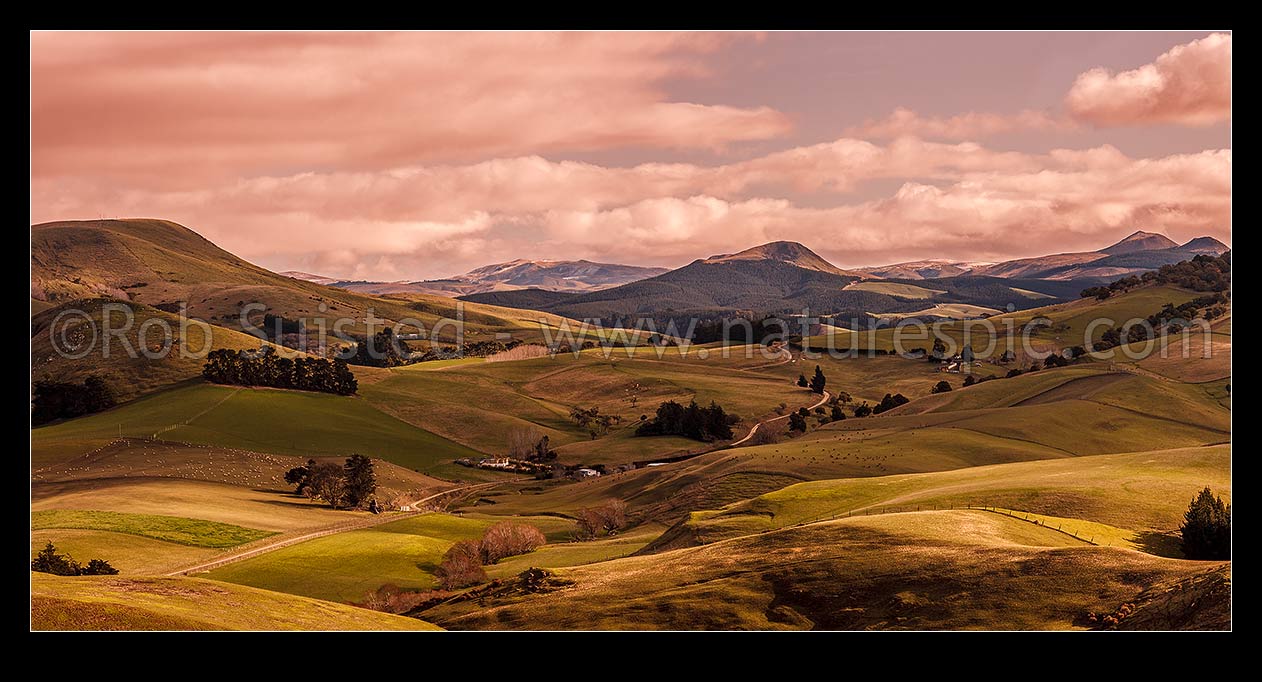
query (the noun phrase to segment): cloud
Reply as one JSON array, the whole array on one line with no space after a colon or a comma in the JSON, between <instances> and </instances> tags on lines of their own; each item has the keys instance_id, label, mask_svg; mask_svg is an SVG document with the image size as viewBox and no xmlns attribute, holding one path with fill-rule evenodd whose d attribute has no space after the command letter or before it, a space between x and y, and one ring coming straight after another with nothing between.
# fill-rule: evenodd
<instances>
[{"instance_id":1,"label":"cloud","mask_svg":"<svg viewBox=\"0 0 1262 682\"><path fill-rule=\"evenodd\" d=\"M1028 109L1012 114L1004 114L984 112L969 112L947 117L923 116L909 109L900 107L883 119L868 119L863 124L847 129L846 134L852 137L886 139L908 136L933 139L958 140L980 139L1006 133L1025 131L1057 131L1075 128L1074 122L1044 112Z\"/></svg>"},{"instance_id":2,"label":"cloud","mask_svg":"<svg viewBox=\"0 0 1262 682\"><path fill-rule=\"evenodd\" d=\"M356 279L415 279L447 276L492 262L522 257L576 258L670 266L776 239L800 240L844 267L927 257L986 260L1098 248L1135 229L1158 230L1183 239L1204 234L1230 240L1231 151L1221 150L1136 160L1110 146L1032 154L990 149L975 143L946 144L903 137L883 145L845 138L829 143L796 148L726 165L650 164L622 168L525 156L461 165L415 166L360 172L302 173L237 181L195 191L112 191L89 182L33 181L32 205L58 207L47 219L71 215L98 216L92 205L111 206L111 215L157 215L187 224L231 251L277 269L297 269ZM871 200L855 200L853 190L867 181L900 180L897 189ZM781 197L786 189L815 191L818 205L803 207Z\"/></svg>"},{"instance_id":3,"label":"cloud","mask_svg":"<svg viewBox=\"0 0 1262 682\"><path fill-rule=\"evenodd\" d=\"M1205 38L1177 46L1140 68L1114 74L1104 68L1095 68L1080 75L1064 99L1066 108L1077 119L1099 126L1170 124L1203 126L1229 120L1231 116L1231 34L1215 33Z\"/></svg>"},{"instance_id":4,"label":"cloud","mask_svg":"<svg viewBox=\"0 0 1262 682\"><path fill-rule=\"evenodd\" d=\"M778 137L792 129L787 116L768 107L675 101L663 91L665 82L709 77L705 58L727 45L751 39L743 34L652 33L84 33L38 32L31 35L31 99L32 173L37 177L91 175L173 187L197 187L207 179L277 174L302 169L378 170L414 164L543 153L628 148L721 149L730 144Z\"/></svg>"}]
</instances>

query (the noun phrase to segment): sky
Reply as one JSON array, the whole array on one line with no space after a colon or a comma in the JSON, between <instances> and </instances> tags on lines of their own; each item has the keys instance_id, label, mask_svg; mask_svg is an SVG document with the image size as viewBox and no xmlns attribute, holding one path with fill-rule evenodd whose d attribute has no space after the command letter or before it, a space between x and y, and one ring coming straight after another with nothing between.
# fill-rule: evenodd
<instances>
[{"instance_id":1,"label":"sky","mask_svg":"<svg viewBox=\"0 0 1262 682\"><path fill-rule=\"evenodd\" d=\"M443 277L512 259L577 259L670 267L775 240L797 240L842 268L933 258L987 261L1102 248L1137 230L1162 233L1180 242L1205 234L1231 244L1231 33L1199 32L425 33L35 32L31 33L31 224L57 220L139 217L172 219L259 266L351 279L412 280Z\"/></svg>"}]
</instances>

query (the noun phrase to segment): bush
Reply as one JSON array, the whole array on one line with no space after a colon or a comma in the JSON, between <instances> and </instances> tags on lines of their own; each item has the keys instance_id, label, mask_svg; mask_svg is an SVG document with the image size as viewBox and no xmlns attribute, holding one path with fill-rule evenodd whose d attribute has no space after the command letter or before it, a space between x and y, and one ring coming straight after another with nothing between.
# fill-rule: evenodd
<instances>
[{"instance_id":1,"label":"bush","mask_svg":"<svg viewBox=\"0 0 1262 682\"><path fill-rule=\"evenodd\" d=\"M1186 513L1184 523L1180 529L1184 554L1188 559L1219 560L1227 560L1231 558L1231 520L1230 505L1225 505L1220 497L1215 497L1207 485L1192 501Z\"/></svg>"},{"instance_id":2,"label":"bush","mask_svg":"<svg viewBox=\"0 0 1262 682\"><path fill-rule=\"evenodd\" d=\"M854 416L860 418L869 416L873 413L873 409L865 400L862 404L854 408Z\"/></svg>"},{"instance_id":3,"label":"bush","mask_svg":"<svg viewBox=\"0 0 1262 682\"><path fill-rule=\"evenodd\" d=\"M115 575L120 572L111 566L107 561L100 559L91 559L86 566L82 566L68 555L58 554L53 544L50 540L31 562L31 571L63 576L94 575Z\"/></svg>"},{"instance_id":4,"label":"bush","mask_svg":"<svg viewBox=\"0 0 1262 682\"><path fill-rule=\"evenodd\" d=\"M974 385L977 381L975 377L971 374L966 376L963 382L963 386L966 387Z\"/></svg>"},{"instance_id":5,"label":"bush","mask_svg":"<svg viewBox=\"0 0 1262 682\"><path fill-rule=\"evenodd\" d=\"M487 529L480 542L480 550L481 560L484 565L496 564L502 558L529 553L546 544L546 538L535 526L505 521L494 525Z\"/></svg>"},{"instance_id":6,"label":"bush","mask_svg":"<svg viewBox=\"0 0 1262 682\"><path fill-rule=\"evenodd\" d=\"M480 541L475 540L463 540L454 544L445 554L442 562L435 573L440 585L446 589L458 589L485 582L487 578L482 565Z\"/></svg>"},{"instance_id":7,"label":"bush","mask_svg":"<svg viewBox=\"0 0 1262 682\"><path fill-rule=\"evenodd\" d=\"M767 427L760 427L751 439L752 445L766 445L778 443L780 440L780 434L774 429Z\"/></svg>"},{"instance_id":8,"label":"bush","mask_svg":"<svg viewBox=\"0 0 1262 682\"><path fill-rule=\"evenodd\" d=\"M792 413L789 418L789 423L788 427L790 431L806 432L807 428L806 418L800 413Z\"/></svg>"},{"instance_id":9,"label":"bush","mask_svg":"<svg viewBox=\"0 0 1262 682\"><path fill-rule=\"evenodd\" d=\"M941 380L934 385L931 389L931 394L937 394L946 392L950 392L952 388L949 382L945 380Z\"/></svg>"}]
</instances>

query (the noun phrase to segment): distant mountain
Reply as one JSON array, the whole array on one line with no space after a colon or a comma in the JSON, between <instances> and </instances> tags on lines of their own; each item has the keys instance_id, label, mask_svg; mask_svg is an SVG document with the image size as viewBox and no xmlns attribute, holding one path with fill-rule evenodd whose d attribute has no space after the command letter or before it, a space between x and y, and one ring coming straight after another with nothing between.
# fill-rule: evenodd
<instances>
[{"instance_id":1,"label":"distant mountain","mask_svg":"<svg viewBox=\"0 0 1262 682\"><path fill-rule=\"evenodd\" d=\"M378 295L404 293L419 293L448 296L456 296L501 291L536 289L551 291L586 292L597 291L662 274L669 271L665 268L599 263L583 260L568 261L556 260L518 260L484 266L453 278L434 280L383 282L359 281L338 281L329 283L343 289Z\"/></svg>"},{"instance_id":2,"label":"distant mountain","mask_svg":"<svg viewBox=\"0 0 1262 682\"><path fill-rule=\"evenodd\" d=\"M1231 248L1215 238L1204 236L1195 238L1180 246L1179 249L1186 252L1198 254L1205 254L1217 256L1229 251Z\"/></svg>"},{"instance_id":3,"label":"distant mountain","mask_svg":"<svg viewBox=\"0 0 1262 682\"><path fill-rule=\"evenodd\" d=\"M1178 248L1178 244L1163 235L1141 231L1136 231L1120 241L1099 251L1101 253L1113 255L1143 251L1160 250Z\"/></svg>"},{"instance_id":4,"label":"distant mountain","mask_svg":"<svg viewBox=\"0 0 1262 682\"><path fill-rule=\"evenodd\" d=\"M295 279L326 285L333 284L338 281L337 279L298 271L285 271L278 274Z\"/></svg>"},{"instance_id":5,"label":"distant mountain","mask_svg":"<svg viewBox=\"0 0 1262 682\"><path fill-rule=\"evenodd\" d=\"M700 262L707 264L719 264L772 261L788 264L798 268L848 277L865 277L864 273L843 270L833 265L800 243L788 241L775 241L748 249L734 254L725 254L713 256Z\"/></svg>"},{"instance_id":6,"label":"distant mountain","mask_svg":"<svg viewBox=\"0 0 1262 682\"><path fill-rule=\"evenodd\" d=\"M974 269L971 274L994 277L1063 280L1098 278L1111 279L1156 269L1163 265L1181 262L1199 254L1219 255L1230 248L1211 237L1199 237L1191 240L1182 246L1162 235L1143 231L1136 231L1118 242L1097 251L1066 253L1008 261Z\"/></svg>"},{"instance_id":7,"label":"distant mountain","mask_svg":"<svg viewBox=\"0 0 1262 682\"><path fill-rule=\"evenodd\" d=\"M872 266L853 269L856 271L876 278L909 280L932 279L965 275L977 268L994 264L989 262L977 262L930 259L879 266Z\"/></svg>"}]
</instances>

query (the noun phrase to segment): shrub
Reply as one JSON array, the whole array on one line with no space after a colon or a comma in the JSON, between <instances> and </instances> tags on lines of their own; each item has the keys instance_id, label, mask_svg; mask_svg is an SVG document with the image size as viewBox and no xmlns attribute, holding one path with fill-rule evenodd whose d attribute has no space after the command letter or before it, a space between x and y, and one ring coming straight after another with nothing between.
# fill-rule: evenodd
<instances>
[{"instance_id":1,"label":"shrub","mask_svg":"<svg viewBox=\"0 0 1262 682\"><path fill-rule=\"evenodd\" d=\"M963 382L963 386L966 387L974 385L977 381L975 377L971 374L966 376Z\"/></svg>"},{"instance_id":2,"label":"shrub","mask_svg":"<svg viewBox=\"0 0 1262 682\"><path fill-rule=\"evenodd\" d=\"M618 499L610 499L596 507L580 509L577 520L578 526L576 533L577 539L590 539L596 537L601 533L613 534L625 527L627 523L625 502Z\"/></svg>"},{"instance_id":3,"label":"shrub","mask_svg":"<svg viewBox=\"0 0 1262 682\"><path fill-rule=\"evenodd\" d=\"M941 380L934 385L931 389L931 394L937 394L946 392L950 392L952 388L949 382L945 380Z\"/></svg>"},{"instance_id":4,"label":"shrub","mask_svg":"<svg viewBox=\"0 0 1262 682\"><path fill-rule=\"evenodd\" d=\"M535 526L505 521L494 525L487 529L480 542L480 550L481 560L484 565L496 564L502 558L529 553L546 544L546 538Z\"/></svg>"},{"instance_id":5,"label":"shrub","mask_svg":"<svg viewBox=\"0 0 1262 682\"><path fill-rule=\"evenodd\" d=\"M486 581L486 574L482 566L480 541L475 540L463 540L454 544L445 554L442 562L435 573L440 585L446 589L459 589Z\"/></svg>"}]
</instances>

